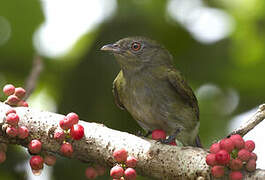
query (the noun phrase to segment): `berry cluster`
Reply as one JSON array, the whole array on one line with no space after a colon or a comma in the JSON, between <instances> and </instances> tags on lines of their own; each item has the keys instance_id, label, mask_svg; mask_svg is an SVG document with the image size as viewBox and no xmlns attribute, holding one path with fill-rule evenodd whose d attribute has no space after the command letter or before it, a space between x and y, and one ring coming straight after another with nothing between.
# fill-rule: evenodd
<instances>
[{"instance_id":1,"label":"berry cluster","mask_svg":"<svg viewBox=\"0 0 265 180\"><path fill-rule=\"evenodd\" d=\"M67 157L71 157L73 153L73 145L65 140L71 138L74 140L80 140L84 135L84 129L82 125L78 124L79 120L78 114L74 113L70 113L58 122L61 128L56 130L53 137L58 141L62 142L62 144L60 150L62 154L63 155ZM34 174L37 175L42 171L44 163L50 166L55 164L56 160L56 157L52 155L46 155L45 154L44 159L39 155L34 155L30 160L30 165ZM31 154L36 154L40 153L42 143L38 140L32 140L29 144L28 148Z\"/></svg>"},{"instance_id":2,"label":"berry cluster","mask_svg":"<svg viewBox=\"0 0 265 180\"><path fill-rule=\"evenodd\" d=\"M97 165L98 166L92 167L88 167L85 172L85 174L88 180L89 179L95 179L96 177L104 175L106 170L105 167Z\"/></svg>"},{"instance_id":3,"label":"berry cluster","mask_svg":"<svg viewBox=\"0 0 265 180\"><path fill-rule=\"evenodd\" d=\"M29 132L26 126L18 126L19 118L20 117L16 114L16 110L11 108L6 112L5 121L6 125L3 126L5 129L6 134L11 137L15 137L18 136L18 138L23 139L27 138ZM18 87L17 88L13 85L12 84L8 84L3 87L3 93L7 96L8 96L7 100L4 102L12 106L21 106L28 107L28 105L23 99L26 93L25 89Z\"/></svg>"},{"instance_id":4,"label":"berry cluster","mask_svg":"<svg viewBox=\"0 0 265 180\"><path fill-rule=\"evenodd\" d=\"M58 141L63 142L60 150L62 154L63 155L67 157L71 157L73 152L73 148L71 143L67 142L66 139L70 139L70 138L74 140L79 140L83 138L84 134L84 129L82 125L78 124L79 120L79 116L75 113L72 112L63 117L59 122L59 127L60 125L61 129L57 129L54 133L54 139L56 139Z\"/></svg>"},{"instance_id":5,"label":"berry cluster","mask_svg":"<svg viewBox=\"0 0 265 180\"><path fill-rule=\"evenodd\" d=\"M6 112L5 117L5 123L2 127L2 128L6 133L9 137L13 138L17 137L20 139L24 139L28 137L29 133L29 131L27 127L18 125L20 119L15 109L11 108ZM8 96L7 100L4 102L12 106L23 106L28 107L28 105L23 99L26 93L24 89L20 87L16 88L13 85L9 84L5 85L3 89L3 93L7 96ZM2 143L0 145L0 163L4 162L6 158L6 155L7 145Z\"/></svg>"},{"instance_id":6,"label":"berry cluster","mask_svg":"<svg viewBox=\"0 0 265 180\"><path fill-rule=\"evenodd\" d=\"M6 96L8 96L7 100L4 102L10 105L11 106L19 106L28 107L28 103L25 101L23 99L26 93L25 89L21 88L22 87L17 87L17 88L13 85L12 84L8 84L4 86L3 91Z\"/></svg>"},{"instance_id":7,"label":"berry cluster","mask_svg":"<svg viewBox=\"0 0 265 180\"><path fill-rule=\"evenodd\" d=\"M155 140L165 140L166 138L166 132L165 131L160 129L155 129L157 130L153 130L152 133L152 139ZM175 141L173 141L169 143L169 145L176 146L177 145Z\"/></svg>"},{"instance_id":8,"label":"berry cluster","mask_svg":"<svg viewBox=\"0 0 265 180\"><path fill-rule=\"evenodd\" d=\"M128 154L126 150L124 149L114 150L113 155L114 159L119 163L110 169L110 175L113 179L118 180L135 180L137 175L135 170L134 167L136 167L138 161L135 157L131 156L128 156Z\"/></svg>"},{"instance_id":9,"label":"berry cluster","mask_svg":"<svg viewBox=\"0 0 265 180\"><path fill-rule=\"evenodd\" d=\"M41 173L44 165L44 163L49 166L50 166L54 165L56 161L56 157L52 155L43 152L40 156L42 146L42 142L36 139L33 139L33 141L32 139L28 145L28 149L31 154L35 154L30 158L30 166L32 170L33 174L38 175ZM44 159L43 157L44 155Z\"/></svg>"},{"instance_id":10,"label":"berry cluster","mask_svg":"<svg viewBox=\"0 0 265 180\"><path fill-rule=\"evenodd\" d=\"M244 139L240 135L236 134L228 138L222 139L220 142L212 144L210 148L210 154L207 155L206 159L206 163L210 166L212 166L211 173L215 178L219 178L224 176L226 170L230 170L229 175L229 180L239 180L243 179L243 175L241 171L246 170L252 172L256 170L256 165L257 155L252 152L255 148L255 143L251 140L244 141Z\"/></svg>"},{"instance_id":11,"label":"berry cluster","mask_svg":"<svg viewBox=\"0 0 265 180\"><path fill-rule=\"evenodd\" d=\"M30 164L30 166L34 175L40 175L44 166L44 163L49 166L53 166L56 162L56 157L52 155L48 154L44 155L44 159L43 157L39 155L35 155L31 157L29 162Z\"/></svg>"},{"instance_id":12,"label":"berry cluster","mask_svg":"<svg viewBox=\"0 0 265 180\"><path fill-rule=\"evenodd\" d=\"M56 157L52 155L46 154L44 156L44 160L42 156L36 154L40 154L42 146L42 144L39 140L35 139L28 144L28 149L31 154L35 154L30 158L30 161L29 161L32 171L35 175L39 175L42 171L44 163L48 165L54 165L56 161ZM29 136L29 131L27 127L18 125L20 119L15 109L11 108L6 112L5 120L5 124L3 126L7 135L13 138L17 137L20 139L25 139ZM26 92L23 88L20 87L16 88L11 84L9 84L4 86L3 90L4 94L8 97L5 103L10 105L11 106L19 106L28 107L28 103L23 100L24 96L25 96ZM5 153L7 149L7 145L1 143L0 146L0 163L4 162L6 158L6 154Z\"/></svg>"},{"instance_id":13,"label":"berry cluster","mask_svg":"<svg viewBox=\"0 0 265 180\"><path fill-rule=\"evenodd\" d=\"M16 110L11 108L6 112L5 121L6 124L3 126L5 129L6 134L11 137L17 137L21 139L24 139L28 137L29 132L28 128L24 126L18 126L19 118L18 114L16 114Z\"/></svg>"},{"instance_id":14,"label":"berry cluster","mask_svg":"<svg viewBox=\"0 0 265 180\"><path fill-rule=\"evenodd\" d=\"M68 157L72 156L73 150L71 143L67 142L66 139L80 140L84 135L84 129L82 125L78 124L79 118L77 114L73 113L70 113L58 122L61 129L57 129L54 133L54 138L58 141L62 142L60 150L63 155ZM54 165L56 161L56 157L46 152L41 152L42 142L34 138L28 145L29 152L33 155L30 159L29 163L33 173L36 175L40 175L45 164L50 166ZM6 112L5 123L3 127L7 135L11 137L17 137L21 139L24 139L28 137L29 133L28 129L24 126L19 127L18 124L19 120L19 116L16 114L16 110L11 108ZM28 107L28 104L22 99L25 97L26 91L20 87L16 88L13 84L8 84L4 86L3 91L6 96L8 96L5 103L11 106L21 106ZM105 168L101 166L95 166L94 168L90 167L86 169L86 176L91 179L96 176L104 174ZM0 163L4 162L6 158L7 145L0 142Z\"/></svg>"}]
</instances>

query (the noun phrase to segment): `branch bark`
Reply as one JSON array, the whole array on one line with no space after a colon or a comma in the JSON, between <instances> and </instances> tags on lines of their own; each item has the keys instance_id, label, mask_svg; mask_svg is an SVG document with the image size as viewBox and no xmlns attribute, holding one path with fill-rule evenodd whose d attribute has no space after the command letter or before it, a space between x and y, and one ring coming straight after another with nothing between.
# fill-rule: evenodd
<instances>
[{"instance_id":1,"label":"branch bark","mask_svg":"<svg viewBox=\"0 0 265 180\"><path fill-rule=\"evenodd\" d=\"M243 124L238 128L231 132L229 135L230 136L234 134L240 134L242 136L246 135L249 131L250 131L261 122L265 119L265 104L261 104L263 105L260 105L257 111L252 117L252 118L247 121L247 122Z\"/></svg>"},{"instance_id":2,"label":"branch bark","mask_svg":"<svg viewBox=\"0 0 265 180\"><path fill-rule=\"evenodd\" d=\"M180 147L165 145L153 140L138 137L125 132L122 132L108 128L101 124L84 122L84 121L79 122L85 127L85 136L79 141L75 141L71 142L74 149L74 153L72 157L84 162L95 162L111 166L115 164L112 154L115 149L125 148L129 154L135 156L138 160L137 168L136 169L139 174L159 179L179 179L183 180L188 179L211 179L210 174L210 167L205 163L205 158L208 153L207 150L194 147ZM2 129L0 129L0 142L11 144L18 144L26 147L29 142L33 139L39 139L43 144L43 150L55 153L60 155L60 146L61 144L52 138L53 133L58 127L59 129L58 122L64 116L55 113L40 111L32 108L18 107L15 109L20 118L19 125L23 125L29 128L30 135L27 139L23 140L8 137ZM265 179L265 170L257 170L253 173L248 173L245 179ZM3 125L5 117L5 112L11 107L0 102L0 125Z\"/></svg>"}]
</instances>

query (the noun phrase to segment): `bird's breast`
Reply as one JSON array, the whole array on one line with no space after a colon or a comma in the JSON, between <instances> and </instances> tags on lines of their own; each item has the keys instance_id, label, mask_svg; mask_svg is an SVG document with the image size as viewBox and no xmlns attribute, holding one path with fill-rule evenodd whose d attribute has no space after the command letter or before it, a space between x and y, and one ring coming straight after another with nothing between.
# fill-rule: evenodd
<instances>
[{"instance_id":1,"label":"bird's breast","mask_svg":"<svg viewBox=\"0 0 265 180\"><path fill-rule=\"evenodd\" d=\"M126 85L123 92L124 98L122 98L124 102L123 103L127 109L135 119L139 121L148 127L147 129L155 129L159 127L161 128L165 127L166 129L168 125L166 124L169 114L170 107L172 104L172 99L175 99L174 94L172 90L165 81L162 81L153 77L150 77L147 75L139 77L140 78L135 77L126 82Z\"/></svg>"}]
</instances>

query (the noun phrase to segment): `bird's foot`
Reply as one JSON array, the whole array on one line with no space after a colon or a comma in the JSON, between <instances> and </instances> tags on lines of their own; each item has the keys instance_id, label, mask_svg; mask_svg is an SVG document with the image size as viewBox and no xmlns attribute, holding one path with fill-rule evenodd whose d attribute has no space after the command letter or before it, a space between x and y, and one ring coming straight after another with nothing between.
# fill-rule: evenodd
<instances>
[{"instance_id":1,"label":"bird's foot","mask_svg":"<svg viewBox=\"0 0 265 180\"><path fill-rule=\"evenodd\" d=\"M169 136L165 139L160 139L159 141L164 144L169 144L175 141L175 140L177 136L181 131L181 128L178 128L173 134Z\"/></svg>"},{"instance_id":2,"label":"bird's foot","mask_svg":"<svg viewBox=\"0 0 265 180\"><path fill-rule=\"evenodd\" d=\"M172 135L170 136L169 137L165 139L161 139L158 141L164 144L169 144L173 142L173 140L174 142L176 137Z\"/></svg>"}]
</instances>

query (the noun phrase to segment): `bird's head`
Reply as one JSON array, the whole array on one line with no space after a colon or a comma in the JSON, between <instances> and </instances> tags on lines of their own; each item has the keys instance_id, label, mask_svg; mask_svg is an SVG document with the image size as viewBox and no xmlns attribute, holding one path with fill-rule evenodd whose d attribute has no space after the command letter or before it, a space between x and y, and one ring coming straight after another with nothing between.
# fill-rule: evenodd
<instances>
[{"instance_id":1,"label":"bird's head","mask_svg":"<svg viewBox=\"0 0 265 180\"><path fill-rule=\"evenodd\" d=\"M171 65L172 63L172 59L170 54L165 48L161 46L156 42L147 38L143 37L129 37L120 40L112 44L109 44L102 47L101 50L108 51L114 54L118 62L121 66L124 69L131 70L135 70L143 67L150 66Z\"/></svg>"}]
</instances>

